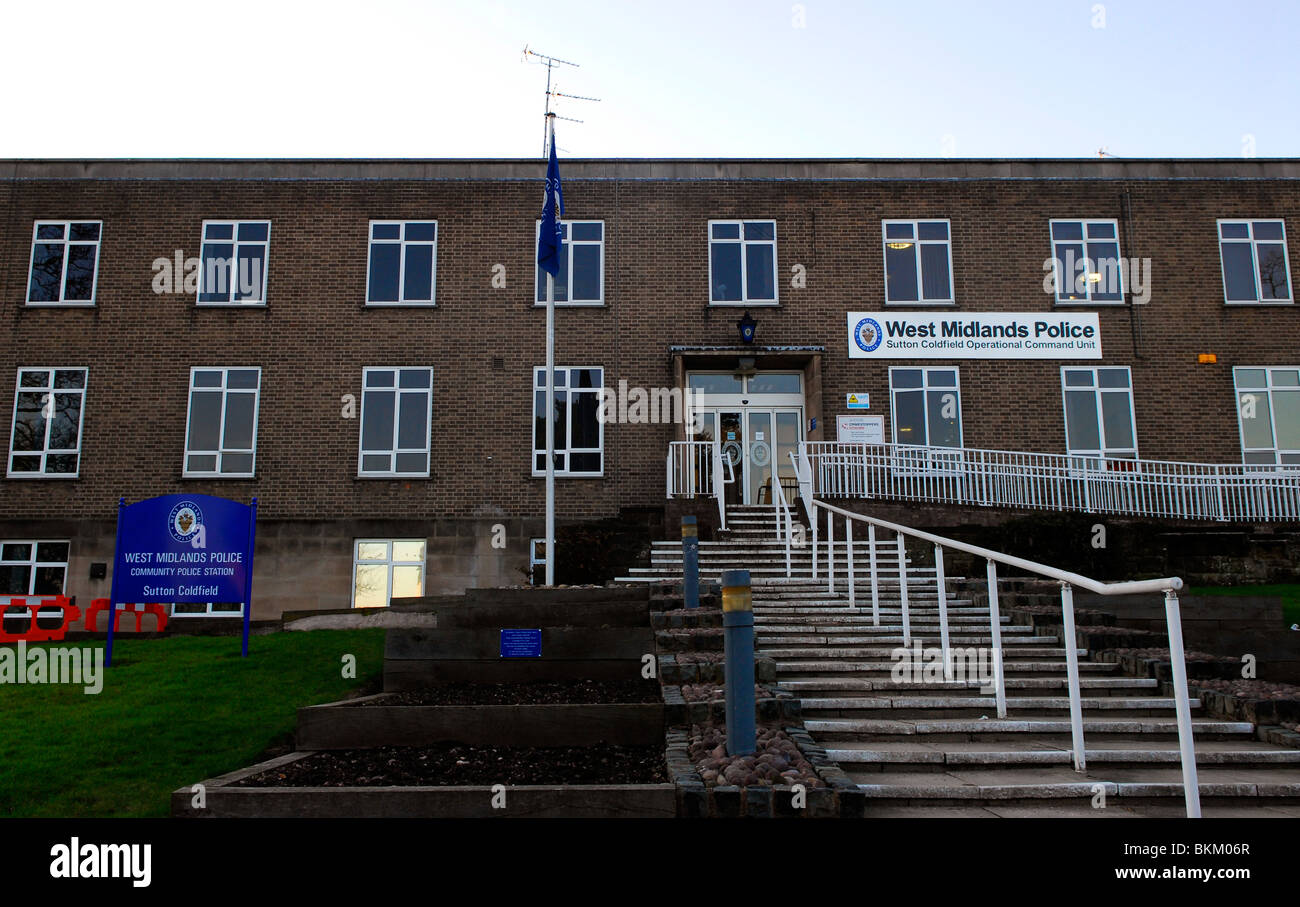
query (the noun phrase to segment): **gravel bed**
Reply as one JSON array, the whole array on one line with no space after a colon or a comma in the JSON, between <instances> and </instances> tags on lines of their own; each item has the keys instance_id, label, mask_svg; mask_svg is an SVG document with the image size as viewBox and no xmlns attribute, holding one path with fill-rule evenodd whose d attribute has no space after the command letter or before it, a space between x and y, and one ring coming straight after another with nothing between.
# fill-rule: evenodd
<instances>
[{"instance_id":1,"label":"gravel bed","mask_svg":"<svg viewBox=\"0 0 1300 907\"><path fill-rule=\"evenodd\" d=\"M1209 679L1190 681L1190 684L1202 688L1231 694L1243 699L1266 699L1279 700L1300 699L1300 686L1278 682L1273 682L1256 679Z\"/></svg>"},{"instance_id":2,"label":"gravel bed","mask_svg":"<svg viewBox=\"0 0 1300 907\"><path fill-rule=\"evenodd\" d=\"M578 747L514 747L452 744L417 747L381 747L372 749L324 751L235 783L237 787L299 787L512 785L649 784L668 781L663 745L624 745L602 744Z\"/></svg>"},{"instance_id":3,"label":"gravel bed","mask_svg":"<svg viewBox=\"0 0 1300 907\"><path fill-rule=\"evenodd\" d=\"M700 683L698 684L682 684L681 689L683 698L687 701L713 701L725 699L725 686L716 684ZM757 699L764 699L773 698L770 690L759 684L755 684L755 691Z\"/></svg>"},{"instance_id":4,"label":"gravel bed","mask_svg":"<svg viewBox=\"0 0 1300 907\"><path fill-rule=\"evenodd\" d=\"M707 785L761 786L802 784L808 789L826 787L825 782L817 776L814 768L804 757L792 739L778 726L758 726L755 755L736 758L727 754L725 728L710 724L692 726L687 752Z\"/></svg>"},{"instance_id":5,"label":"gravel bed","mask_svg":"<svg viewBox=\"0 0 1300 907\"><path fill-rule=\"evenodd\" d=\"M571 704L653 703L662 701L662 691L657 681L572 680L564 681L520 683L474 683L460 682L428 687L420 690L394 693L382 698L355 703L359 707L467 705Z\"/></svg>"}]
</instances>

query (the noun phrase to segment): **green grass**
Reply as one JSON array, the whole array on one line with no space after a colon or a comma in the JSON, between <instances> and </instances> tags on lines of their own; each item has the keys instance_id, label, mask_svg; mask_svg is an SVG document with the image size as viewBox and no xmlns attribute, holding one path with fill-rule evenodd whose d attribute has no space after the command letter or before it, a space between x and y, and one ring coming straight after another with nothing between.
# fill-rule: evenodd
<instances>
[{"instance_id":1,"label":"green grass","mask_svg":"<svg viewBox=\"0 0 1300 907\"><path fill-rule=\"evenodd\" d=\"M287 632L251 638L249 658L240 658L238 637L175 637L156 640L116 640L113 667L103 670L103 689L96 695L86 695L82 686L68 684L0 685L0 817L131 817L168 815L170 791L250 764L271 747L289 743L299 706L336 700L351 692L376 686L382 669L383 630ZM343 655L356 657L356 679L342 678Z\"/></svg>"},{"instance_id":2,"label":"green grass","mask_svg":"<svg viewBox=\"0 0 1300 907\"><path fill-rule=\"evenodd\" d=\"M1275 584L1222 587L1190 587L1188 594L1193 595L1263 596L1274 596L1283 598L1283 624L1288 628L1295 623L1300 623L1300 584Z\"/></svg>"}]
</instances>

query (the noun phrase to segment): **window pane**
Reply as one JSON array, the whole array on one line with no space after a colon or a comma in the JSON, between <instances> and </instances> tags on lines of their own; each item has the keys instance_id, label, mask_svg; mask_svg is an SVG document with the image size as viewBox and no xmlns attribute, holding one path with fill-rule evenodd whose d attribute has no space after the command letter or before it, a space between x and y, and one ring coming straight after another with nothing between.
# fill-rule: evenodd
<instances>
[{"instance_id":1,"label":"window pane","mask_svg":"<svg viewBox=\"0 0 1300 907\"><path fill-rule=\"evenodd\" d=\"M754 300L775 300L774 246L770 244L746 245L747 291L748 298Z\"/></svg>"},{"instance_id":2,"label":"window pane","mask_svg":"<svg viewBox=\"0 0 1300 907\"><path fill-rule=\"evenodd\" d=\"M421 452L415 453L410 452L396 454L395 459L394 471L405 474L415 474L424 475L428 473L428 454Z\"/></svg>"},{"instance_id":3,"label":"window pane","mask_svg":"<svg viewBox=\"0 0 1300 907\"><path fill-rule=\"evenodd\" d=\"M602 377L600 369L573 369L572 374L571 388L598 388L602 386Z\"/></svg>"},{"instance_id":4,"label":"window pane","mask_svg":"<svg viewBox=\"0 0 1300 907\"><path fill-rule=\"evenodd\" d=\"M393 583L392 598L417 597L423 595L423 566L393 566Z\"/></svg>"},{"instance_id":5,"label":"window pane","mask_svg":"<svg viewBox=\"0 0 1300 907\"><path fill-rule=\"evenodd\" d=\"M774 223L770 222L746 222L744 225L744 239L747 241L762 241L774 239Z\"/></svg>"},{"instance_id":6,"label":"window pane","mask_svg":"<svg viewBox=\"0 0 1300 907\"><path fill-rule=\"evenodd\" d=\"M572 224L572 238L575 242L582 241L600 241L603 237L603 224L596 222L582 222Z\"/></svg>"},{"instance_id":7,"label":"window pane","mask_svg":"<svg viewBox=\"0 0 1300 907\"><path fill-rule=\"evenodd\" d=\"M97 245L74 244L69 246L67 270L65 285L64 299L69 300L85 301L93 298L94 279Z\"/></svg>"},{"instance_id":8,"label":"window pane","mask_svg":"<svg viewBox=\"0 0 1300 907\"><path fill-rule=\"evenodd\" d=\"M404 389L428 389L430 386L430 371L426 369L402 369L399 374L399 386Z\"/></svg>"},{"instance_id":9,"label":"window pane","mask_svg":"<svg viewBox=\"0 0 1300 907\"><path fill-rule=\"evenodd\" d=\"M1242 428L1243 444L1245 448L1273 448L1273 442L1269 396L1265 391L1239 394L1239 411Z\"/></svg>"},{"instance_id":10,"label":"window pane","mask_svg":"<svg viewBox=\"0 0 1300 907\"><path fill-rule=\"evenodd\" d=\"M571 447L594 449L600 446L600 428L598 423L599 395L592 393L574 394L574 401L572 405L572 426Z\"/></svg>"},{"instance_id":11,"label":"window pane","mask_svg":"<svg viewBox=\"0 0 1300 907\"><path fill-rule=\"evenodd\" d=\"M217 464L217 458L215 454L207 454L203 455L192 455L187 457L186 466L187 471L196 473L215 472Z\"/></svg>"},{"instance_id":12,"label":"window pane","mask_svg":"<svg viewBox=\"0 0 1300 907\"><path fill-rule=\"evenodd\" d=\"M17 397L13 432L12 451L44 451L45 445L46 421L43 414L43 405L44 395L36 393L19 393Z\"/></svg>"},{"instance_id":13,"label":"window pane","mask_svg":"<svg viewBox=\"0 0 1300 907\"><path fill-rule=\"evenodd\" d=\"M711 297L714 302L741 301L741 245L733 243L715 243L711 245L712 280L713 284Z\"/></svg>"},{"instance_id":14,"label":"window pane","mask_svg":"<svg viewBox=\"0 0 1300 907\"><path fill-rule=\"evenodd\" d=\"M1256 297L1253 255L1250 243L1221 243L1221 251L1226 294L1228 301L1255 301Z\"/></svg>"},{"instance_id":15,"label":"window pane","mask_svg":"<svg viewBox=\"0 0 1300 907\"><path fill-rule=\"evenodd\" d=\"M405 225L405 239L409 242L433 242L436 238L436 224L432 222L420 222L418 223L409 223Z\"/></svg>"},{"instance_id":16,"label":"window pane","mask_svg":"<svg viewBox=\"0 0 1300 907\"><path fill-rule=\"evenodd\" d=\"M1253 238L1258 241L1263 240L1283 240L1283 227L1281 221L1256 221L1251 224L1251 228L1253 232Z\"/></svg>"},{"instance_id":17,"label":"window pane","mask_svg":"<svg viewBox=\"0 0 1300 907\"><path fill-rule=\"evenodd\" d=\"M569 297L571 301L596 301L600 299L600 245L574 245L573 250L574 269L570 284Z\"/></svg>"},{"instance_id":18,"label":"window pane","mask_svg":"<svg viewBox=\"0 0 1300 907\"><path fill-rule=\"evenodd\" d=\"M377 240L400 240L401 236L401 224L397 223L377 223L371 225L371 238Z\"/></svg>"},{"instance_id":19,"label":"window pane","mask_svg":"<svg viewBox=\"0 0 1300 907\"><path fill-rule=\"evenodd\" d=\"M1276 387L1300 387L1300 372L1293 369L1274 369L1271 374L1272 383Z\"/></svg>"},{"instance_id":20,"label":"window pane","mask_svg":"<svg viewBox=\"0 0 1300 907\"><path fill-rule=\"evenodd\" d=\"M34 249L28 294L28 300L35 302L57 301L59 297L63 265L64 245L60 244L37 244Z\"/></svg>"},{"instance_id":21,"label":"window pane","mask_svg":"<svg viewBox=\"0 0 1300 907\"><path fill-rule=\"evenodd\" d=\"M1088 451L1100 449L1099 427L1095 392L1090 391L1066 391L1066 420L1067 446L1070 451Z\"/></svg>"},{"instance_id":22,"label":"window pane","mask_svg":"<svg viewBox=\"0 0 1300 907\"><path fill-rule=\"evenodd\" d=\"M78 446L81 411L82 393L71 394L57 393L53 395L53 420L50 427L50 434L48 446L49 450L76 450Z\"/></svg>"},{"instance_id":23,"label":"window pane","mask_svg":"<svg viewBox=\"0 0 1300 907\"><path fill-rule=\"evenodd\" d=\"M956 387L956 371L945 369L931 369L927 371L926 377L928 384L932 387Z\"/></svg>"},{"instance_id":24,"label":"window pane","mask_svg":"<svg viewBox=\"0 0 1300 907\"><path fill-rule=\"evenodd\" d=\"M191 384L195 387L209 388L207 387L217 388L221 387L223 379L223 372L216 370L204 370L192 372Z\"/></svg>"},{"instance_id":25,"label":"window pane","mask_svg":"<svg viewBox=\"0 0 1300 907\"><path fill-rule=\"evenodd\" d=\"M62 566L41 566L36 568L32 588L32 594L39 595L61 595L64 590L66 567Z\"/></svg>"},{"instance_id":26,"label":"window pane","mask_svg":"<svg viewBox=\"0 0 1300 907\"><path fill-rule=\"evenodd\" d=\"M365 374L365 386L368 388L387 388L394 387L395 377L395 371L388 369L381 370L368 370Z\"/></svg>"},{"instance_id":27,"label":"window pane","mask_svg":"<svg viewBox=\"0 0 1300 907\"><path fill-rule=\"evenodd\" d=\"M36 560L44 562L67 562L70 546L68 542L43 542L36 545Z\"/></svg>"},{"instance_id":28,"label":"window pane","mask_svg":"<svg viewBox=\"0 0 1300 907\"><path fill-rule=\"evenodd\" d=\"M1094 222L1087 225L1087 234L1090 239L1103 238L1116 238L1116 229L1115 224L1106 222Z\"/></svg>"},{"instance_id":29,"label":"window pane","mask_svg":"<svg viewBox=\"0 0 1300 907\"><path fill-rule=\"evenodd\" d=\"M234 247L229 243L209 243L202 246L202 271L200 275L201 290L199 299L203 302L214 302L229 301L232 289L233 278L232 274Z\"/></svg>"},{"instance_id":30,"label":"window pane","mask_svg":"<svg viewBox=\"0 0 1300 907\"><path fill-rule=\"evenodd\" d=\"M1300 392L1292 391L1278 391L1273 393L1274 419L1276 430L1276 444L1279 449L1300 450Z\"/></svg>"},{"instance_id":31,"label":"window pane","mask_svg":"<svg viewBox=\"0 0 1300 907\"><path fill-rule=\"evenodd\" d=\"M1057 290L1057 299L1086 299L1086 283L1084 246L1080 243L1057 243L1055 247Z\"/></svg>"},{"instance_id":32,"label":"window pane","mask_svg":"<svg viewBox=\"0 0 1300 907\"><path fill-rule=\"evenodd\" d=\"M28 565L5 565L0 567L0 594L29 595L32 568Z\"/></svg>"},{"instance_id":33,"label":"window pane","mask_svg":"<svg viewBox=\"0 0 1300 907\"><path fill-rule=\"evenodd\" d=\"M85 389L86 370L82 369L61 369L56 371L54 386L59 389Z\"/></svg>"},{"instance_id":34,"label":"window pane","mask_svg":"<svg viewBox=\"0 0 1300 907\"><path fill-rule=\"evenodd\" d=\"M234 298L247 301L260 301L265 277L266 257L266 245L239 245L238 250L238 284Z\"/></svg>"},{"instance_id":35,"label":"window pane","mask_svg":"<svg viewBox=\"0 0 1300 907\"><path fill-rule=\"evenodd\" d=\"M739 394L743 392L743 387L740 378L734 375L726 374L693 374L688 377L688 388L710 394Z\"/></svg>"},{"instance_id":36,"label":"window pane","mask_svg":"<svg viewBox=\"0 0 1300 907\"><path fill-rule=\"evenodd\" d=\"M78 454L51 454L46 456L45 473L50 474L74 474L77 470Z\"/></svg>"},{"instance_id":37,"label":"window pane","mask_svg":"<svg viewBox=\"0 0 1300 907\"><path fill-rule=\"evenodd\" d=\"M366 565L358 564L355 569L354 603L358 607L383 607L388 604L387 595L388 567L384 565Z\"/></svg>"},{"instance_id":38,"label":"window pane","mask_svg":"<svg viewBox=\"0 0 1300 907\"><path fill-rule=\"evenodd\" d=\"M1289 277L1286 272L1284 246L1278 243L1259 243L1257 248L1261 296L1265 299L1290 299Z\"/></svg>"},{"instance_id":39,"label":"window pane","mask_svg":"<svg viewBox=\"0 0 1300 907\"><path fill-rule=\"evenodd\" d=\"M221 392L201 391L192 391L190 399L190 424L187 451L213 451L219 448L219 431L222 397Z\"/></svg>"},{"instance_id":40,"label":"window pane","mask_svg":"<svg viewBox=\"0 0 1300 907\"><path fill-rule=\"evenodd\" d=\"M895 388L920 388L922 385L922 373L920 369L895 369L890 371L890 378L891 386Z\"/></svg>"},{"instance_id":41,"label":"window pane","mask_svg":"<svg viewBox=\"0 0 1300 907\"><path fill-rule=\"evenodd\" d=\"M918 224L918 238L922 240L948 240L948 225L943 222L922 222Z\"/></svg>"},{"instance_id":42,"label":"window pane","mask_svg":"<svg viewBox=\"0 0 1300 907\"><path fill-rule=\"evenodd\" d=\"M1083 238L1082 231L1082 224L1079 222L1053 222L1050 227L1050 233L1053 240L1080 240Z\"/></svg>"},{"instance_id":43,"label":"window pane","mask_svg":"<svg viewBox=\"0 0 1300 907\"><path fill-rule=\"evenodd\" d=\"M781 374L761 373L749 378L749 393L758 393L797 394L801 392L801 374Z\"/></svg>"},{"instance_id":44,"label":"window pane","mask_svg":"<svg viewBox=\"0 0 1300 907\"><path fill-rule=\"evenodd\" d=\"M225 417L224 449L247 450L252 449L255 412L255 395L246 393L232 393L227 395Z\"/></svg>"},{"instance_id":45,"label":"window pane","mask_svg":"<svg viewBox=\"0 0 1300 907\"><path fill-rule=\"evenodd\" d=\"M404 299L408 301L433 301L433 245L416 245L406 247L406 270L404 278Z\"/></svg>"},{"instance_id":46,"label":"window pane","mask_svg":"<svg viewBox=\"0 0 1300 907\"><path fill-rule=\"evenodd\" d=\"M405 393L401 394L397 444L400 449L424 449L427 445L427 439L429 398L425 393Z\"/></svg>"},{"instance_id":47,"label":"window pane","mask_svg":"<svg viewBox=\"0 0 1300 907\"><path fill-rule=\"evenodd\" d=\"M914 239L914 229L912 223L887 223L885 226L885 239Z\"/></svg>"},{"instance_id":48,"label":"window pane","mask_svg":"<svg viewBox=\"0 0 1300 907\"><path fill-rule=\"evenodd\" d=\"M1236 383L1239 388L1262 388L1266 386L1265 369L1257 369L1239 368L1234 370Z\"/></svg>"},{"instance_id":49,"label":"window pane","mask_svg":"<svg viewBox=\"0 0 1300 907\"><path fill-rule=\"evenodd\" d=\"M366 391L363 396L362 451L383 451L392 450L395 407L395 391Z\"/></svg>"},{"instance_id":50,"label":"window pane","mask_svg":"<svg viewBox=\"0 0 1300 907\"><path fill-rule=\"evenodd\" d=\"M397 562L407 562L422 563L425 559L425 541L393 541L392 561Z\"/></svg>"},{"instance_id":51,"label":"window pane","mask_svg":"<svg viewBox=\"0 0 1300 907\"><path fill-rule=\"evenodd\" d=\"M400 245L393 243L371 243L370 250L371 256L368 295L369 302L398 302L398 287L400 263Z\"/></svg>"},{"instance_id":52,"label":"window pane","mask_svg":"<svg viewBox=\"0 0 1300 907\"><path fill-rule=\"evenodd\" d=\"M1093 299L1103 301L1118 301L1122 299L1122 288L1118 264L1118 244L1090 242L1088 246L1088 254L1093 270L1088 276L1090 292Z\"/></svg>"},{"instance_id":53,"label":"window pane","mask_svg":"<svg viewBox=\"0 0 1300 907\"><path fill-rule=\"evenodd\" d=\"M237 239L242 242L263 242L267 240L269 235L269 224L266 223L246 222L238 224L238 232Z\"/></svg>"},{"instance_id":54,"label":"window pane","mask_svg":"<svg viewBox=\"0 0 1300 907\"><path fill-rule=\"evenodd\" d=\"M740 239L740 225L736 223L714 223L711 228L711 237L714 239Z\"/></svg>"},{"instance_id":55,"label":"window pane","mask_svg":"<svg viewBox=\"0 0 1300 907\"><path fill-rule=\"evenodd\" d=\"M1106 448L1116 448L1125 449L1135 447L1132 426L1131 400L1128 393L1103 393L1102 398L1102 412L1105 444Z\"/></svg>"},{"instance_id":56,"label":"window pane","mask_svg":"<svg viewBox=\"0 0 1300 907\"><path fill-rule=\"evenodd\" d=\"M948 268L948 245L944 244L926 244L921 246L922 276L924 298L928 300L944 300L952 297Z\"/></svg>"},{"instance_id":57,"label":"window pane","mask_svg":"<svg viewBox=\"0 0 1300 907\"><path fill-rule=\"evenodd\" d=\"M221 456L221 464L220 469L223 474L245 474L253 472L253 455L249 453L226 453Z\"/></svg>"},{"instance_id":58,"label":"window pane","mask_svg":"<svg viewBox=\"0 0 1300 907\"><path fill-rule=\"evenodd\" d=\"M906 391L895 393L895 440L897 444L914 445L922 445L926 444L924 404L922 391Z\"/></svg>"},{"instance_id":59,"label":"window pane","mask_svg":"<svg viewBox=\"0 0 1300 907\"><path fill-rule=\"evenodd\" d=\"M570 455L569 471L576 473L599 473L601 468L600 453L575 453ZM556 468L561 468L558 463Z\"/></svg>"},{"instance_id":60,"label":"window pane","mask_svg":"<svg viewBox=\"0 0 1300 907\"><path fill-rule=\"evenodd\" d=\"M928 442L929 446L960 447L960 407L957 392L950 390L928 391Z\"/></svg>"},{"instance_id":61,"label":"window pane","mask_svg":"<svg viewBox=\"0 0 1300 907\"><path fill-rule=\"evenodd\" d=\"M915 245L911 243L895 243L886 245L885 259L888 301L918 301Z\"/></svg>"},{"instance_id":62,"label":"window pane","mask_svg":"<svg viewBox=\"0 0 1300 907\"><path fill-rule=\"evenodd\" d=\"M49 240L61 240L65 238L65 226L62 224L43 224L38 226L36 235L38 239Z\"/></svg>"},{"instance_id":63,"label":"window pane","mask_svg":"<svg viewBox=\"0 0 1300 907\"><path fill-rule=\"evenodd\" d=\"M363 454L362 459L361 471L366 473L375 472L388 472L392 471L393 466L392 462L393 458L391 453L383 453L379 454Z\"/></svg>"},{"instance_id":64,"label":"window pane","mask_svg":"<svg viewBox=\"0 0 1300 907\"><path fill-rule=\"evenodd\" d=\"M254 389L258 388L259 371L255 369L232 369L227 374L227 387L234 389Z\"/></svg>"},{"instance_id":65,"label":"window pane","mask_svg":"<svg viewBox=\"0 0 1300 907\"><path fill-rule=\"evenodd\" d=\"M1248 224L1238 222L1236 223L1224 223L1220 224L1220 234L1223 239L1245 239L1249 238L1249 228Z\"/></svg>"},{"instance_id":66,"label":"window pane","mask_svg":"<svg viewBox=\"0 0 1300 907\"><path fill-rule=\"evenodd\" d=\"M1121 368L1103 368L1098 370L1099 386L1105 388L1125 388L1129 387L1129 373L1127 369Z\"/></svg>"},{"instance_id":67,"label":"window pane","mask_svg":"<svg viewBox=\"0 0 1300 907\"><path fill-rule=\"evenodd\" d=\"M1090 387L1094 386L1094 373L1090 370L1075 370L1071 369L1065 371L1064 376L1065 383L1067 387Z\"/></svg>"}]
</instances>

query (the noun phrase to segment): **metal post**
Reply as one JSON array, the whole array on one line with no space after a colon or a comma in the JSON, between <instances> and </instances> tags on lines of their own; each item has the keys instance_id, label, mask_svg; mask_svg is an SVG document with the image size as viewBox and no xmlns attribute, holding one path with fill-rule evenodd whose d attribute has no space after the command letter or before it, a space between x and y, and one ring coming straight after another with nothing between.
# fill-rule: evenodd
<instances>
[{"instance_id":1,"label":"metal post","mask_svg":"<svg viewBox=\"0 0 1300 907\"><path fill-rule=\"evenodd\" d=\"M1195 754L1181 625L1179 600L1176 591L1166 590L1165 597L1168 637L1175 698L1179 741L1187 817L1201 818L1198 777Z\"/></svg>"},{"instance_id":2,"label":"metal post","mask_svg":"<svg viewBox=\"0 0 1300 907\"><path fill-rule=\"evenodd\" d=\"M994 561L988 559L987 566L988 596L990 613L993 662L997 715L999 719L1006 718L1007 714L1002 644L1000 628L1000 615L997 584L996 565Z\"/></svg>"},{"instance_id":3,"label":"metal post","mask_svg":"<svg viewBox=\"0 0 1300 907\"><path fill-rule=\"evenodd\" d=\"M554 294L555 276L548 271L546 284L545 343L546 396L545 449L545 586L554 586L555 546L555 482L554 465L555 389L554 385L555 303ZM547 155L554 144L554 115L547 113L548 133ZM547 193L556 191L547 181ZM562 212L558 210L554 213L557 219L561 217Z\"/></svg>"},{"instance_id":4,"label":"metal post","mask_svg":"<svg viewBox=\"0 0 1300 907\"><path fill-rule=\"evenodd\" d=\"M874 524L868 523L869 560L872 604L873 625L878 627L880 623L879 606L879 587L877 571L875 528Z\"/></svg>"},{"instance_id":5,"label":"metal post","mask_svg":"<svg viewBox=\"0 0 1300 907\"><path fill-rule=\"evenodd\" d=\"M121 574L119 558L121 543L122 517L126 506L125 497L120 497L119 501L115 542L113 569L113 576L111 581L105 656L105 666L109 668L112 664L116 617L116 609L118 601L118 581ZM36 617L34 611L31 625L34 629L36 623Z\"/></svg>"},{"instance_id":6,"label":"metal post","mask_svg":"<svg viewBox=\"0 0 1300 907\"><path fill-rule=\"evenodd\" d=\"M847 558L846 563L849 603L850 610L856 610L855 585L852 521L846 517L846 538Z\"/></svg>"},{"instance_id":7,"label":"metal post","mask_svg":"<svg viewBox=\"0 0 1300 907\"><path fill-rule=\"evenodd\" d=\"M697 518L693 516L682 516L681 521L683 568L683 593L685 609L698 609L700 604L698 534Z\"/></svg>"},{"instance_id":8,"label":"metal post","mask_svg":"<svg viewBox=\"0 0 1300 907\"><path fill-rule=\"evenodd\" d=\"M834 512L827 510L827 563L828 585L828 595L834 595L834 531L833 526Z\"/></svg>"},{"instance_id":9,"label":"metal post","mask_svg":"<svg viewBox=\"0 0 1300 907\"><path fill-rule=\"evenodd\" d=\"M907 646L911 644L911 638L906 571L906 557L904 537L902 533L897 533L897 552L899 571L901 614L903 631L904 645Z\"/></svg>"},{"instance_id":10,"label":"metal post","mask_svg":"<svg viewBox=\"0 0 1300 907\"><path fill-rule=\"evenodd\" d=\"M946 584L944 573L943 548L936 544L934 550L938 605L940 624L940 634L943 662L943 671L945 680L950 682L953 678L953 672L946 602Z\"/></svg>"},{"instance_id":11,"label":"metal post","mask_svg":"<svg viewBox=\"0 0 1300 907\"><path fill-rule=\"evenodd\" d=\"M814 503L810 510L811 554L811 580L818 580L818 552L819 516L817 505Z\"/></svg>"},{"instance_id":12,"label":"metal post","mask_svg":"<svg viewBox=\"0 0 1300 907\"><path fill-rule=\"evenodd\" d=\"M244 602L241 657L247 657L248 653L251 619L252 604L251 599L252 590L256 523L258 507L258 500L255 496L251 501L249 515L248 544L247 559L245 565L246 572Z\"/></svg>"},{"instance_id":13,"label":"metal post","mask_svg":"<svg viewBox=\"0 0 1300 907\"><path fill-rule=\"evenodd\" d=\"M1072 741L1072 751L1075 770L1081 772L1086 770L1081 700L1078 666L1072 588L1068 583L1061 582L1061 594L1063 621L1063 643L1066 651L1067 679L1069 692Z\"/></svg>"},{"instance_id":14,"label":"metal post","mask_svg":"<svg viewBox=\"0 0 1300 907\"><path fill-rule=\"evenodd\" d=\"M724 638L724 664L727 752L733 756L754 754L756 746L755 705L755 659L751 580L749 570L729 570L721 574Z\"/></svg>"}]
</instances>

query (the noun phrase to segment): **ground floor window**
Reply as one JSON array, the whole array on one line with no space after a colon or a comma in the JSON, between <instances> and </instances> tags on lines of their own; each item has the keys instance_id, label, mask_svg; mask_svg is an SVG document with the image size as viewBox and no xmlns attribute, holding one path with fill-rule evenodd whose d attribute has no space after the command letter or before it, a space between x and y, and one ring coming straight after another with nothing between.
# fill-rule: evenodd
<instances>
[{"instance_id":1,"label":"ground floor window","mask_svg":"<svg viewBox=\"0 0 1300 907\"><path fill-rule=\"evenodd\" d=\"M603 474L603 423L600 416L603 369L598 367L556 367L554 383L554 467L556 476L599 476ZM545 367L534 368L534 439L533 476L545 475L546 423L546 394Z\"/></svg>"},{"instance_id":2,"label":"ground floor window","mask_svg":"<svg viewBox=\"0 0 1300 907\"><path fill-rule=\"evenodd\" d=\"M1247 465L1300 466L1300 367L1239 367L1234 369L1234 377L1243 461Z\"/></svg>"},{"instance_id":3,"label":"ground floor window","mask_svg":"<svg viewBox=\"0 0 1300 907\"><path fill-rule=\"evenodd\" d=\"M893 437L895 444L936 447L957 448L962 447L961 407L958 368L916 368L892 367L890 373Z\"/></svg>"},{"instance_id":4,"label":"ground floor window","mask_svg":"<svg viewBox=\"0 0 1300 907\"><path fill-rule=\"evenodd\" d=\"M1137 451L1130 368L1126 367L1077 368L1065 367L1062 372L1067 449L1069 454L1108 459L1136 459Z\"/></svg>"},{"instance_id":5,"label":"ground floor window","mask_svg":"<svg viewBox=\"0 0 1300 907\"><path fill-rule=\"evenodd\" d=\"M542 538L531 538L530 543L529 574L529 584L534 585L543 585L545 581L546 547L546 540Z\"/></svg>"},{"instance_id":6,"label":"ground floor window","mask_svg":"<svg viewBox=\"0 0 1300 907\"><path fill-rule=\"evenodd\" d=\"M422 596L424 592L426 541L422 539L362 539L355 542L352 607L387 607L393 598Z\"/></svg>"},{"instance_id":7,"label":"ground floor window","mask_svg":"<svg viewBox=\"0 0 1300 907\"><path fill-rule=\"evenodd\" d=\"M70 545L68 541L16 540L0 542L0 595L25 596L56 596L64 593ZM23 632L29 625L30 613L26 608L10 610L0 605L0 620L8 632ZM62 619L60 609L43 609L37 615L38 625L43 628L60 626Z\"/></svg>"},{"instance_id":8,"label":"ground floor window","mask_svg":"<svg viewBox=\"0 0 1300 907\"><path fill-rule=\"evenodd\" d=\"M243 612L243 602L224 603L207 602L203 603L172 603L172 616L219 617L242 616ZM124 605L119 605L119 610L123 609Z\"/></svg>"}]
</instances>

